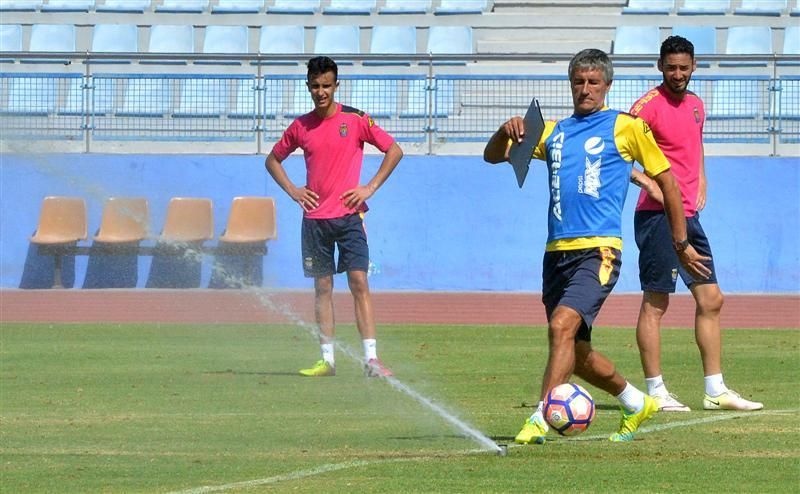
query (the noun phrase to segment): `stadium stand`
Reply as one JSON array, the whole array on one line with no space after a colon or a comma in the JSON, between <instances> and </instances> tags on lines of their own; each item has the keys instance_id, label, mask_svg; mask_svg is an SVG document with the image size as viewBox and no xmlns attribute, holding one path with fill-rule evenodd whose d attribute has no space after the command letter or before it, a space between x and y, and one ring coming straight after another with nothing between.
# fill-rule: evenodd
<instances>
[{"instance_id":1,"label":"stadium stand","mask_svg":"<svg viewBox=\"0 0 800 494\"><path fill-rule=\"evenodd\" d=\"M359 27L355 25L319 25L315 30L314 53L327 55L352 54L358 54L361 52L360 47L360 36ZM337 63L348 64L352 64L352 61L337 59Z\"/></svg>"},{"instance_id":2,"label":"stadium stand","mask_svg":"<svg viewBox=\"0 0 800 494\"><path fill-rule=\"evenodd\" d=\"M330 0L330 4L322 9L323 14L332 15L369 15L376 10L376 0Z\"/></svg>"},{"instance_id":3,"label":"stadium stand","mask_svg":"<svg viewBox=\"0 0 800 494\"><path fill-rule=\"evenodd\" d=\"M430 27L427 46L427 53L437 55L450 54L470 54L474 53L474 48L472 28L469 26L436 26ZM440 64L458 64L462 65L467 62L461 61L448 61L446 62L436 62Z\"/></svg>"},{"instance_id":4,"label":"stadium stand","mask_svg":"<svg viewBox=\"0 0 800 494\"><path fill-rule=\"evenodd\" d=\"M22 29L20 25L16 24L0 24L0 52L17 52L22 51ZM13 63L14 59L0 57L0 63Z\"/></svg>"},{"instance_id":5,"label":"stadium stand","mask_svg":"<svg viewBox=\"0 0 800 494\"><path fill-rule=\"evenodd\" d=\"M137 243L148 238L149 218L149 209L147 199L142 197L111 197L106 200L101 217L101 223L97 232L93 237L94 241L106 244L119 244Z\"/></svg>"},{"instance_id":6,"label":"stadium stand","mask_svg":"<svg viewBox=\"0 0 800 494\"><path fill-rule=\"evenodd\" d=\"M773 55L772 31L769 26L733 26L728 29L728 34L725 53L729 55ZM734 62L721 61L719 66L766 66L766 62L750 61L732 61Z\"/></svg>"},{"instance_id":7,"label":"stadium stand","mask_svg":"<svg viewBox=\"0 0 800 494\"><path fill-rule=\"evenodd\" d=\"M0 3L0 11L34 12L42 6L44 0L6 0Z\"/></svg>"},{"instance_id":8,"label":"stadium stand","mask_svg":"<svg viewBox=\"0 0 800 494\"><path fill-rule=\"evenodd\" d=\"M373 26L370 44L370 54L397 54L414 55L417 51L416 47L417 37L416 28L412 25L389 26L384 25ZM407 61L376 60L372 61L364 61L363 65L408 65L411 63Z\"/></svg>"},{"instance_id":9,"label":"stadium stand","mask_svg":"<svg viewBox=\"0 0 800 494\"><path fill-rule=\"evenodd\" d=\"M434 15L452 15L475 14L481 14L489 8L487 0L441 0L440 4L434 10Z\"/></svg>"},{"instance_id":10,"label":"stadium stand","mask_svg":"<svg viewBox=\"0 0 800 494\"><path fill-rule=\"evenodd\" d=\"M769 93L765 90L768 81L767 77L751 76L745 79L726 79L714 81L712 85L713 89L710 107L708 111L708 119L753 119L767 113L766 99Z\"/></svg>"},{"instance_id":11,"label":"stadium stand","mask_svg":"<svg viewBox=\"0 0 800 494\"><path fill-rule=\"evenodd\" d=\"M212 25L206 27L203 45L203 53L212 53L243 54L249 52L248 42L249 38L248 29L246 26L230 26ZM211 61L206 60L194 62L199 65L206 64L241 65L239 61Z\"/></svg>"},{"instance_id":12,"label":"stadium stand","mask_svg":"<svg viewBox=\"0 0 800 494\"><path fill-rule=\"evenodd\" d=\"M274 5L267 7L267 13L286 14L314 14L320 11L321 5L321 0L275 0Z\"/></svg>"},{"instance_id":13,"label":"stadium stand","mask_svg":"<svg viewBox=\"0 0 800 494\"><path fill-rule=\"evenodd\" d=\"M731 4L730 0L684 0L683 5L677 9L677 15L723 15L728 14L731 10Z\"/></svg>"},{"instance_id":14,"label":"stadium stand","mask_svg":"<svg viewBox=\"0 0 800 494\"><path fill-rule=\"evenodd\" d=\"M219 4L211 6L211 14L257 14L261 12L264 6L264 0L219 0Z\"/></svg>"},{"instance_id":15,"label":"stadium stand","mask_svg":"<svg viewBox=\"0 0 800 494\"><path fill-rule=\"evenodd\" d=\"M381 14L426 14L430 12L432 7L432 0L385 0L384 5L379 8L378 13Z\"/></svg>"},{"instance_id":16,"label":"stadium stand","mask_svg":"<svg viewBox=\"0 0 800 494\"><path fill-rule=\"evenodd\" d=\"M612 48L613 54L637 55L657 55L660 51L660 46L661 40L658 26L621 26L617 28ZM635 61L615 61L615 65L622 66L652 66L654 62L654 57L643 57L649 60Z\"/></svg>"},{"instance_id":17,"label":"stadium stand","mask_svg":"<svg viewBox=\"0 0 800 494\"><path fill-rule=\"evenodd\" d=\"M95 0L50 0L41 6L41 12L88 12L95 7Z\"/></svg>"},{"instance_id":18,"label":"stadium stand","mask_svg":"<svg viewBox=\"0 0 800 494\"><path fill-rule=\"evenodd\" d=\"M367 113L374 118L390 118L397 115L398 103L398 92L397 81L378 76L373 78L365 79L361 78L353 80L347 80L347 84L350 88L351 96L347 104Z\"/></svg>"},{"instance_id":19,"label":"stadium stand","mask_svg":"<svg viewBox=\"0 0 800 494\"><path fill-rule=\"evenodd\" d=\"M151 0L106 0L102 4L96 5L95 12L131 13L143 13L149 11L151 8Z\"/></svg>"},{"instance_id":20,"label":"stadium stand","mask_svg":"<svg viewBox=\"0 0 800 494\"><path fill-rule=\"evenodd\" d=\"M31 34L29 47L29 51L34 52L75 52L75 26L70 24L34 24L31 28ZM40 59L23 59L20 62L31 63L66 63L68 60Z\"/></svg>"},{"instance_id":21,"label":"stadium stand","mask_svg":"<svg viewBox=\"0 0 800 494\"><path fill-rule=\"evenodd\" d=\"M184 79L180 81L179 103L173 114L173 117L219 117L226 112L229 93L229 80L221 77L195 75L192 79Z\"/></svg>"},{"instance_id":22,"label":"stadium stand","mask_svg":"<svg viewBox=\"0 0 800 494\"><path fill-rule=\"evenodd\" d=\"M782 50L782 54L787 55L800 55L800 26L788 26L784 32L784 38ZM800 62L794 61L778 61L777 64L787 66L795 66L800 65Z\"/></svg>"},{"instance_id":23,"label":"stadium stand","mask_svg":"<svg viewBox=\"0 0 800 494\"><path fill-rule=\"evenodd\" d=\"M139 51L138 46L138 30L136 24L96 24L93 29L91 50L96 53L123 52L127 52L134 53ZM130 63L130 60L113 59L115 60L95 60L91 63Z\"/></svg>"},{"instance_id":24,"label":"stadium stand","mask_svg":"<svg viewBox=\"0 0 800 494\"><path fill-rule=\"evenodd\" d=\"M741 0L741 7L734 9L734 15L778 16L787 10L787 0Z\"/></svg>"},{"instance_id":25,"label":"stadium stand","mask_svg":"<svg viewBox=\"0 0 800 494\"><path fill-rule=\"evenodd\" d=\"M717 35L715 27L711 26L696 26L680 25L678 26L673 26L672 33L674 35L682 36L693 43L696 55L713 55L717 53Z\"/></svg>"},{"instance_id":26,"label":"stadium stand","mask_svg":"<svg viewBox=\"0 0 800 494\"><path fill-rule=\"evenodd\" d=\"M202 13L207 11L209 4L209 0L163 0L163 4L155 6L155 12L166 13Z\"/></svg>"},{"instance_id":27,"label":"stadium stand","mask_svg":"<svg viewBox=\"0 0 800 494\"><path fill-rule=\"evenodd\" d=\"M155 75L144 75L140 77L128 79L124 90L122 108L115 114L119 116L140 117L161 117L171 113L172 107L171 80Z\"/></svg>"},{"instance_id":28,"label":"stadium stand","mask_svg":"<svg viewBox=\"0 0 800 494\"><path fill-rule=\"evenodd\" d=\"M114 98L115 94L116 80L111 78L92 78L91 93L87 97L87 92L83 90L87 88L83 77L74 74L76 77L69 78L66 99L57 111L59 115L81 115L85 112L91 115L104 115L113 113L114 109Z\"/></svg>"},{"instance_id":29,"label":"stadium stand","mask_svg":"<svg viewBox=\"0 0 800 494\"><path fill-rule=\"evenodd\" d=\"M262 26L260 30L259 49L259 54L301 54L305 53L305 28L301 25L271 25L269 26ZM264 63L273 64L277 64L296 65L300 62L294 61L270 61Z\"/></svg>"},{"instance_id":30,"label":"stadium stand","mask_svg":"<svg viewBox=\"0 0 800 494\"><path fill-rule=\"evenodd\" d=\"M151 53L194 53L194 29L192 25L153 25L150 30L150 35L148 51ZM186 64L185 60L143 61L139 63L181 64Z\"/></svg>"},{"instance_id":31,"label":"stadium stand","mask_svg":"<svg viewBox=\"0 0 800 494\"><path fill-rule=\"evenodd\" d=\"M49 247L49 251L43 248L41 253L47 253L54 256L54 269L53 288L63 288L62 279L62 264L66 249L75 245L78 241L85 240L88 235L86 203L84 199L76 197L48 196L43 199L38 223L30 242L40 248Z\"/></svg>"},{"instance_id":32,"label":"stadium stand","mask_svg":"<svg viewBox=\"0 0 800 494\"><path fill-rule=\"evenodd\" d=\"M675 0L629 0L627 6L622 9L622 14L640 14L663 15L670 14L674 9Z\"/></svg>"}]
</instances>

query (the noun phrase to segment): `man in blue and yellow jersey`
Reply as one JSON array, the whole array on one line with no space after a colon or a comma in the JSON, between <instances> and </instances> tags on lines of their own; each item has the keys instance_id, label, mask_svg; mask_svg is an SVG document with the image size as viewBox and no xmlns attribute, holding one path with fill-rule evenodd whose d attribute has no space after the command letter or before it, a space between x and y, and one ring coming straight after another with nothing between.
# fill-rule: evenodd
<instances>
[{"instance_id":1,"label":"man in blue and yellow jersey","mask_svg":"<svg viewBox=\"0 0 800 494\"><path fill-rule=\"evenodd\" d=\"M662 190L674 247L683 266L699 279L709 275L708 269L702 263L707 259L699 255L687 241L684 213L679 189L670 171L670 164L661 152L645 122L628 114L608 109L604 103L613 79L613 69L609 57L601 50L587 49L576 54L570 62L568 71L575 113L564 120L548 122L532 157L548 162L550 197L548 212L548 236L543 263L543 301L548 319L549 355L541 386L540 400L536 412L527 420L515 440L519 443L543 443L549 427L543 417L543 403L548 391L557 385L568 382L573 373L593 385L610 393L619 400L622 414L620 429L608 438L615 442L632 441L636 429L657 412L656 402L626 381L609 359L591 347L592 323L617 280L621 263L621 223L622 211L630 180L633 160L639 162ZM521 141L525 131L523 119L517 116L504 123L487 143L483 158L492 164L507 161L511 146Z\"/></svg>"}]
</instances>

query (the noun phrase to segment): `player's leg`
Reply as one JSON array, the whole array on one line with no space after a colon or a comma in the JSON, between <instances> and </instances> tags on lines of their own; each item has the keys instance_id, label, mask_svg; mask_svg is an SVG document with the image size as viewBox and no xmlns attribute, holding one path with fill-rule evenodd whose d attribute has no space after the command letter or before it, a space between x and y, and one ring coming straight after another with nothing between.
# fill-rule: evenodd
<instances>
[{"instance_id":1,"label":"player's leg","mask_svg":"<svg viewBox=\"0 0 800 494\"><path fill-rule=\"evenodd\" d=\"M388 377L394 375L382 362L378 357L377 352L376 326L367 273L369 266L369 252L366 234L363 221L363 215L355 214L338 220L337 244L339 249L339 258L337 270L341 272L346 271L350 290L353 297L356 323L362 340L366 375L372 377Z\"/></svg>"},{"instance_id":2,"label":"player's leg","mask_svg":"<svg viewBox=\"0 0 800 494\"><path fill-rule=\"evenodd\" d=\"M672 246L671 232L665 214L660 211L637 211L634 217L635 240L640 251L639 256L639 274L643 297L637 322L636 336L648 394L655 399L661 411L690 411L689 407L680 402L667 388L662 376L661 361L661 320L669 306L669 294L675 291L679 263Z\"/></svg>"},{"instance_id":3,"label":"player's leg","mask_svg":"<svg viewBox=\"0 0 800 494\"><path fill-rule=\"evenodd\" d=\"M333 301L333 278L334 266L333 256L334 242L328 233L329 227L326 220L311 220L303 218L301 234L304 276L314 278L314 288L315 298L314 303L316 324L318 328L321 354L321 359L309 368L300 370L300 374L309 377L335 376L335 364L334 349L335 327Z\"/></svg>"}]
</instances>

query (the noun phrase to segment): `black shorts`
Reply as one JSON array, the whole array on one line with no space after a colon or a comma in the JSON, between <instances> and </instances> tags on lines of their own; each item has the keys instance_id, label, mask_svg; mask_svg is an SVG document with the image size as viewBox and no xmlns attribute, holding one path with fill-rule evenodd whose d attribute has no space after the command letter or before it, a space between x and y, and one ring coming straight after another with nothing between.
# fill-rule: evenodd
<instances>
[{"instance_id":1,"label":"black shorts","mask_svg":"<svg viewBox=\"0 0 800 494\"><path fill-rule=\"evenodd\" d=\"M581 317L583 321L576 335L576 340L591 341L591 330L593 322L599 312L602 305L618 280L621 264L621 251L608 247L597 247L587 249L545 252L543 263L543 289L542 300L545 306L548 321L557 306L562 305L574 309Z\"/></svg>"},{"instance_id":2,"label":"black shorts","mask_svg":"<svg viewBox=\"0 0 800 494\"><path fill-rule=\"evenodd\" d=\"M314 278L326 276L347 271L368 271L369 265L369 253L366 234L361 213L357 213L343 217L330 219L313 219L303 218L301 236L304 276ZM334 247L338 248L338 263L334 264Z\"/></svg>"},{"instance_id":3,"label":"black shorts","mask_svg":"<svg viewBox=\"0 0 800 494\"><path fill-rule=\"evenodd\" d=\"M671 231L665 213L661 211L637 211L634 216L634 226L636 243L639 249L639 276L642 290L661 293L674 293L676 289L676 282L678 274L688 287L696 283L705 284L717 282L715 269L709 241L700 223L698 214L686 219L688 241L700 255L712 258L703 264L711 270L711 276L707 279L694 279L681 265L674 250Z\"/></svg>"}]
</instances>

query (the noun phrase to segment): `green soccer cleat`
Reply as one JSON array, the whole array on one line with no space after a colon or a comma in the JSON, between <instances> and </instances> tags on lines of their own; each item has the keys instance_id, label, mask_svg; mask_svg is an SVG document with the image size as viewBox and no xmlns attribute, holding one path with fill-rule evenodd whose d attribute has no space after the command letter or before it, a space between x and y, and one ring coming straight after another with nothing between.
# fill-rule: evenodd
<instances>
[{"instance_id":1,"label":"green soccer cleat","mask_svg":"<svg viewBox=\"0 0 800 494\"><path fill-rule=\"evenodd\" d=\"M541 416L535 414L526 420L521 431L517 435L515 438L515 442L521 444L528 444L532 443L537 444L544 444L546 440L545 437L549 428Z\"/></svg>"},{"instance_id":2,"label":"green soccer cleat","mask_svg":"<svg viewBox=\"0 0 800 494\"><path fill-rule=\"evenodd\" d=\"M658 410L658 405L654 399L649 396L645 395L644 404L643 408L637 413L628 412L622 409L622 416L619 431L610 436L609 440L613 442L628 442L633 440L635 433L639 428L641 424L655 415Z\"/></svg>"},{"instance_id":3,"label":"green soccer cleat","mask_svg":"<svg viewBox=\"0 0 800 494\"><path fill-rule=\"evenodd\" d=\"M310 368L306 369L302 369L298 372L302 375L308 377L322 377L335 376L335 367L324 360L319 360Z\"/></svg>"}]
</instances>

